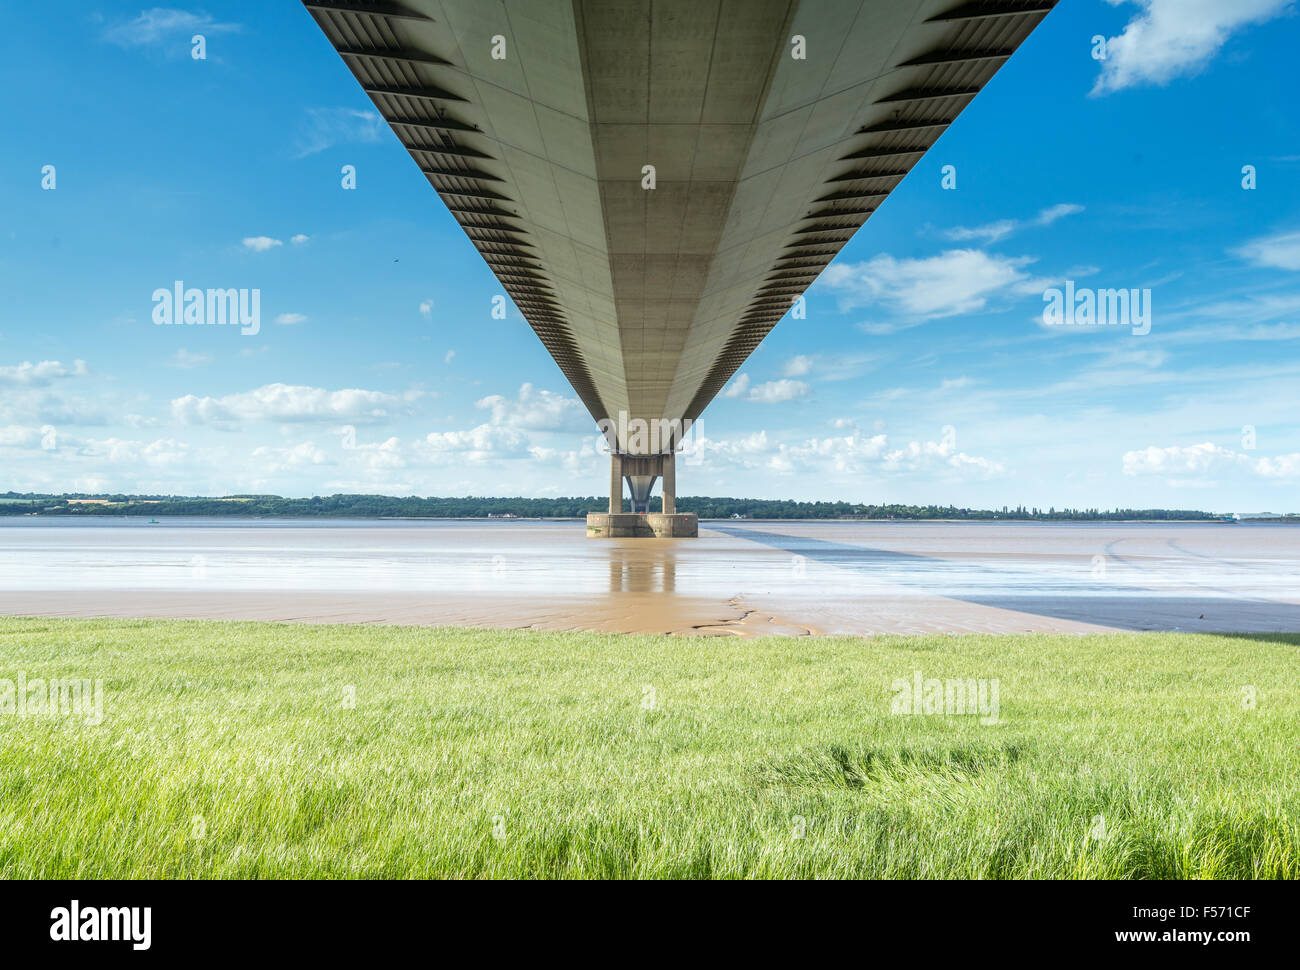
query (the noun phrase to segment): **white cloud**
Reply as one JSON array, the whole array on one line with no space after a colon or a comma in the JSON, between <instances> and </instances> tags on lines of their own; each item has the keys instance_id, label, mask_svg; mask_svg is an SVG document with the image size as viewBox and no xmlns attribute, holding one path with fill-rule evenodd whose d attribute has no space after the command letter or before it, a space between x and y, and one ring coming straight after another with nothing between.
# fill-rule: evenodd
<instances>
[{"instance_id":1,"label":"white cloud","mask_svg":"<svg viewBox=\"0 0 1300 970\"><path fill-rule=\"evenodd\" d=\"M1018 225L1017 220L1004 219L976 227L956 227L945 232L947 238L958 241L982 240L989 243L994 243L1014 232Z\"/></svg>"},{"instance_id":2,"label":"white cloud","mask_svg":"<svg viewBox=\"0 0 1300 970\"><path fill-rule=\"evenodd\" d=\"M530 383L525 383L520 388L516 399L512 400L500 395L487 396L475 402L476 407L491 411L491 425L542 431L556 431L595 432L596 425L579 399L536 388Z\"/></svg>"},{"instance_id":3,"label":"white cloud","mask_svg":"<svg viewBox=\"0 0 1300 970\"><path fill-rule=\"evenodd\" d=\"M1190 320L1193 325L1181 327L1170 326L1155 339L1178 342L1241 340L1258 341L1295 339L1295 325L1285 321L1300 316L1300 291L1290 292L1247 292L1241 298L1232 297L1212 303L1195 302L1182 309L1164 313L1162 319L1168 324L1178 324Z\"/></svg>"},{"instance_id":4,"label":"white cloud","mask_svg":"<svg viewBox=\"0 0 1300 970\"><path fill-rule=\"evenodd\" d=\"M374 443L358 443L348 451L348 457L361 463L368 472L379 472L401 467L406 464L399 439L395 437L390 437L382 442Z\"/></svg>"},{"instance_id":5,"label":"white cloud","mask_svg":"<svg viewBox=\"0 0 1300 970\"><path fill-rule=\"evenodd\" d=\"M306 244L311 239L308 235L299 233L292 236L290 242L294 245L298 246Z\"/></svg>"},{"instance_id":6,"label":"white cloud","mask_svg":"<svg viewBox=\"0 0 1300 970\"><path fill-rule=\"evenodd\" d=\"M78 446L78 454L83 457L93 458L113 464L132 465L142 464L152 468L180 465L186 463L190 456L190 448L188 444L171 439L160 439L150 443L109 437L101 440L91 439L80 442Z\"/></svg>"},{"instance_id":7,"label":"white cloud","mask_svg":"<svg viewBox=\"0 0 1300 970\"><path fill-rule=\"evenodd\" d=\"M786 362L783 373L785 377L799 377L808 375L812 370L814 363L814 357L807 355L797 355Z\"/></svg>"},{"instance_id":8,"label":"white cloud","mask_svg":"<svg viewBox=\"0 0 1300 970\"><path fill-rule=\"evenodd\" d=\"M1300 271L1300 231L1294 231L1250 240L1232 252L1258 266Z\"/></svg>"},{"instance_id":9,"label":"white cloud","mask_svg":"<svg viewBox=\"0 0 1300 970\"><path fill-rule=\"evenodd\" d=\"M1003 257L972 249L949 250L937 256L917 259L899 259L887 254L881 254L864 263L832 263L822 275L820 283L840 294L840 308L845 311L865 305L878 305L911 318L910 322L880 325L864 324L861 329L874 327L899 329L932 319L981 311L992 297L1013 292L1013 288L1030 279L1021 269L1034 261L1032 257Z\"/></svg>"},{"instance_id":10,"label":"white cloud","mask_svg":"<svg viewBox=\"0 0 1300 970\"><path fill-rule=\"evenodd\" d=\"M1264 22L1282 13L1292 0L1107 0L1113 5L1134 1L1141 9L1118 36L1107 40L1105 60L1100 61L1100 72L1091 94L1101 95L1146 83L1163 85L1180 76L1192 75L1203 69L1221 49L1231 34L1249 24Z\"/></svg>"},{"instance_id":11,"label":"white cloud","mask_svg":"<svg viewBox=\"0 0 1300 970\"><path fill-rule=\"evenodd\" d=\"M42 387L19 387L0 395L0 423L21 423L50 424L62 427L73 425L105 425L113 415L111 395L99 394L94 399L57 393Z\"/></svg>"},{"instance_id":12,"label":"white cloud","mask_svg":"<svg viewBox=\"0 0 1300 970\"><path fill-rule=\"evenodd\" d=\"M113 25L104 31L104 39L121 47L143 47L163 44L184 45L184 50L188 53L190 38L195 34L206 34L237 32L241 29L240 25L232 23L218 23L208 14L199 14L177 9L153 8L142 12L134 19Z\"/></svg>"},{"instance_id":13,"label":"white cloud","mask_svg":"<svg viewBox=\"0 0 1300 970\"><path fill-rule=\"evenodd\" d=\"M503 458L521 458L529 456L529 435L519 428L488 424L483 424L467 431L434 432L427 435L425 441L434 458L450 453L476 463Z\"/></svg>"},{"instance_id":14,"label":"white cloud","mask_svg":"<svg viewBox=\"0 0 1300 970\"><path fill-rule=\"evenodd\" d=\"M574 471L594 472L596 425L579 400L525 383L513 399L500 395L490 395L477 401L475 406L490 413L489 420L471 429L431 432L416 446L415 455L429 464L438 465L460 462L483 464L491 461L528 458ZM586 434L578 450L550 445L550 434Z\"/></svg>"},{"instance_id":15,"label":"white cloud","mask_svg":"<svg viewBox=\"0 0 1300 970\"><path fill-rule=\"evenodd\" d=\"M765 431L730 440L711 439L701 435L696 442L696 456L702 465L713 471L763 469L783 476L806 475L827 481L840 477L865 475L902 476L939 473L945 477L962 480L991 478L1007 473L1000 462L959 452L955 448L955 436L946 432L941 442L912 442L900 448L890 449L887 434L865 435L857 431L851 420L843 419L837 425L852 428L851 434L821 438L816 437L788 443L772 440Z\"/></svg>"},{"instance_id":16,"label":"white cloud","mask_svg":"<svg viewBox=\"0 0 1300 970\"><path fill-rule=\"evenodd\" d=\"M42 437L39 429L17 425L10 425L5 427L0 427L0 447L10 447L31 448L36 447Z\"/></svg>"},{"instance_id":17,"label":"white cloud","mask_svg":"<svg viewBox=\"0 0 1300 970\"><path fill-rule=\"evenodd\" d=\"M361 110L349 108L307 108L305 119L299 124L294 137L296 156L300 158L321 152L337 144L370 143L378 142L388 129L382 117L373 110Z\"/></svg>"},{"instance_id":18,"label":"white cloud","mask_svg":"<svg viewBox=\"0 0 1300 970\"><path fill-rule=\"evenodd\" d=\"M1024 227L1046 227L1067 216L1084 211L1084 206L1070 203L1060 203L1041 210L1034 219L1024 222L1013 219L1005 219L977 227L957 227L945 232L947 238L957 241L983 240L988 243L994 243Z\"/></svg>"},{"instance_id":19,"label":"white cloud","mask_svg":"<svg viewBox=\"0 0 1300 970\"><path fill-rule=\"evenodd\" d=\"M1287 479L1300 478L1300 452L1272 457L1260 457L1252 462L1252 469L1256 474L1269 478L1283 478Z\"/></svg>"},{"instance_id":20,"label":"white cloud","mask_svg":"<svg viewBox=\"0 0 1300 970\"><path fill-rule=\"evenodd\" d=\"M249 392L228 395L220 398L186 395L171 402L173 418L185 424L211 424L218 427L236 425L242 421L262 421L286 423L309 422L348 422L361 423L382 421L407 412L411 394L401 397L383 392L359 389L327 390L320 388L273 383Z\"/></svg>"},{"instance_id":21,"label":"white cloud","mask_svg":"<svg viewBox=\"0 0 1300 970\"><path fill-rule=\"evenodd\" d=\"M274 319L274 323L280 325L295 325L303 323L307 321L308 317L303 314L288 312L277 315Z\"/></svg>"},{"instance_id":22,"label":"white cloud","mask_svg":"<svg viewBox=\"0 0 1300 970\"><path fill-rule=\"evenodd\" d=\"M37 386L47 386L57 379L87 375L89 371L84 361L76 359L70 367L59 361L46 360L35 363L28 361L13 366L0 366L0 385Z\"/></svg>"},{"instance_id":23,"label":"white cloud","mask_svg":"<svg viewBox=\"0 0 1300 970\"><path fill-rule=\"evenodd\" d=\"M455 358L456 354L456 350L448 350L444 356L444 364L450 364L453 359Z\"/></svg>"},{"instance_id":24,"label":"white cloud","mask_svg":"<svg viewBox=\"0 0 1300 970\"><path fill-rule=\"evenodd\" d=\"M261 446L252 451L252 457L263 462L261 469L264 473L277 474L311 467L336 464L335 460L326 452L309 440L290 447L280 448Z\"/></svg>"},{"instance_id":25,"label":"white cloud","mask_svg":"<svg viewBox=\"0 0 1300 970\"><path fill-rule=\"evenodd\" d=\"M1037 226L1049 226L1061 218L1084 211L1084 206L1071 203L1061 203L1042 209L1030 225Z\"/></svg>"},{"instance_id":26,"label":"white cloud","mask_svg":"<svg viewBox=\"0 0 1300 970\"><path fill-rule=\"evenodd\" d=\"M855 473L861 470L864 464L875 464L880 458L888 445L885 434L868 437L855 433L844 437L812 438L795 445L779 445L768 463L770 469L779 473L787 474L806 469L810 470L823 466L838 473Z\"/></svg>"},{"instance_id":27,"label":"white cloud","mask_svg":"<svg viewBox=\"0 0 1300 970\"><path fill-rule=\"evenodd\" d=\"M263 252L273 248L283 246L282 240L277 239L265 236L256 236L254 237L245 237L242 241L242 245L247 249L256 252Z\"/></svg>"},{"instance_id":28,"label":"white cloud","mask_svg":"<svg viewBox=\"0 0 1300 970\"><path fill-rule=\"evenodd\" d=\"M750 389L747 399L751 401L766 403L781 403L805 397L810 391L809 385L801 381L782 379L757 385Z\"/></svg>"},{"instance_id":29,"label":"white cloud","mask_svg":"<svg viewBox=\"0 0 1300 970\"><path fill-rule=\"evenodd\" d=\"M750 377L745 373L740 373L734 377L730 383L725 387L721 394L722 397L732 399L742 397L748 390L750 383Z\"/></svg>"},{"instance_id":30,"label":"white cloud","mask_svg":"<svg viewBox=\"0 0 1300 970\"><path fill-rule=\"evenodd\" d=\"M196 353L182 348L176 351L171 360L171 366L182 369L191 369L211 362L213 358L211 354L202 352Z\"/></svg>"},{"instance_id":31,"label":"white cloud","mask_svg":"<svg viewBox=\"0 0 1300 970\"><path fill-rule=\"evenodd\" d=\"M951 427L945 427L941 441L910 442L904 447L887 452L883 457L883 464L886 471L895 472L919 472L932 470L936 468L946 468L965 477L989 478L1006 474L1006 468L1002 463L992 460L956 451L956 437Z\"/></svg>"},{"instance_id":32,"label":"white cloud","mask_svg":"<svg viewBox=\"0 0 1300 970\"><path fill-rule=\"evenodd\" d=\"M1129 475L1204 472L1220 467L1237 463L1241 456L1229 449L1207 442L1190 446L1150 447L1125 453L1122 460L1124 474Z\"/></svg>"},{"instance_id":33,"label":"white cloud","mask_svg":"<svg viewBox=\"0 0 1300 970\"><path fill-rule=\"evenodd\" d=\"M1122 460L1124 474L1132 476L1143 475L1205 475L1233 469L1242 470L1264 478L1281 479L1300 478L1300 453L1257 457L1208 442L1188 446L1150 447L1125 453Z\"/></svg>"},{"instance_id":34,"label":"white cloud","mask_svg":"<svg viewBox=\"0 0 1300 970\"><path fill-rule=\"evenodd\" d=\"M431 319L432 311L434 307L434 302L432 299L428 299L421 302L418 308L421 315L427 319Z\"/></svg>"}]
</instances>

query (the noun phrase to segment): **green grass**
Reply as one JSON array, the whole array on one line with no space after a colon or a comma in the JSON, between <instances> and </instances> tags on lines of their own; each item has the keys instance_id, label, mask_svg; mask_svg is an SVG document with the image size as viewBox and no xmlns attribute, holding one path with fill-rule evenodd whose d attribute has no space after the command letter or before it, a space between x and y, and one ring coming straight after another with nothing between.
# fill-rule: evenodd
<instances>
[{"instance_id":1,"label":"green grass","mask_svg":"<svg viewBox=\"0 0 1300 970\"><path fill-rule=\"evenodd\" d=\"M103 723L0 713L0 877L849 877L1247 878L1300 877L1300 636L1241 637L1156 634L775 639L683 638L439 629L200 622L0 619L0 678L98 677L106 689ZM891 716L891 682L916 670L928 677L998 677L1001 724L983 726L975 716ZM1257 691L1254 710L1242 704L1247 684Z\"/></svg>"}]
</instances>

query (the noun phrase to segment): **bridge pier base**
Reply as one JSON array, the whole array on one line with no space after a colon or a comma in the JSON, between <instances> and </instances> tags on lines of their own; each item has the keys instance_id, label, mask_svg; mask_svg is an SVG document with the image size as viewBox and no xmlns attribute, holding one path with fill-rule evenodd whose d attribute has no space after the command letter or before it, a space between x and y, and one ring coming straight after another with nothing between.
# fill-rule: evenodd
<instances>
[{"instance_id":1,"label":"bridge pier base","mask_svg":"<svg viewBox=\"0 0 1300 970\"><path fill-rule=\"evenodd\" d=\"M645 456L611 453L610 491L608 513L589 513L587 517L587 536L595 538L681 538L698 536L698 519L694 513L677 513L675 507L676 492L675 453ZM650 496L656 480L663 480L661 513L650 511ZM624 512L623 484L626 479L629 488L631 512Z\"/></svg>"}]
</instances>

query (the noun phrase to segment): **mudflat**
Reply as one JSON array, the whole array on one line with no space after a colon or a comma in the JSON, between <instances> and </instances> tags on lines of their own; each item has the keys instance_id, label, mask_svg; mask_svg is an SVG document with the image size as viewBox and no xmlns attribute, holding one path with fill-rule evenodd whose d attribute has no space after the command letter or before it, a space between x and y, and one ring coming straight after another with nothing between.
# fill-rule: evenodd
<instances>
[{"instance_id":1,"label":"mudflat","mask_svg":"<svg viewBox=\"0 0 1300 970\"><path fill-rule=\"evenodd\" d=\"M588 540L582 522L215 519L25 519L0 520L0 615L187 618L400 624L717 635L1154 630L1209 632L1283 632L1300 630L1300 525L1239 523L701 522L699 539Z\"/></svg>"}]
</instances>

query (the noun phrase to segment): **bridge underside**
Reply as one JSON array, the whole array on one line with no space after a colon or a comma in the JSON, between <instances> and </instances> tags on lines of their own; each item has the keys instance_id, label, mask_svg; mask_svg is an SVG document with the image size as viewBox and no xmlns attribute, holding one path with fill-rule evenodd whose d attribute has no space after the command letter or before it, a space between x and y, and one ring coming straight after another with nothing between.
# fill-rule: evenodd
<instances>
[{"instance_id":1,"label":"bridge underside","mask_svg":"<svg viewBox=\"0 0 1300 970\"><path fill-rule=\"evenodd\" d=\"M641 456L672 450L672 441L650 447L625 433L638 422L695 420L797 299L1055 4L1052 0L384 0L303 0L317 22L460 224L597 422L609 421L614 452Z\"/></svg>"}]
</instances>

